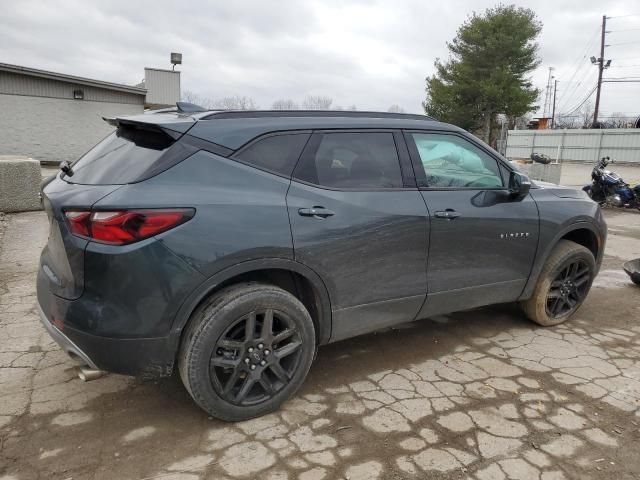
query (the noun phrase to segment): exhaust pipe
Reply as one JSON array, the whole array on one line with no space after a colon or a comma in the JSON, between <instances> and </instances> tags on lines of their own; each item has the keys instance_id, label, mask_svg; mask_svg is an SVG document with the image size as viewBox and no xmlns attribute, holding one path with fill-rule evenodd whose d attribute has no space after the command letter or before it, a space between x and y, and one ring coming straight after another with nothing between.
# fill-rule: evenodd
<instances>
[{"instance_id":1,"label":"exhaust pipe","mask_svg":"<svg viewBox=\"0 0 640 480\"><path fill-rule=\"evenodd\" d=\"M105 375L108 373L102 370L93 369L87 366L83 366L79 368L78 376L82 381L87 382L98 379Z\"/></svg>"}]
</instances>

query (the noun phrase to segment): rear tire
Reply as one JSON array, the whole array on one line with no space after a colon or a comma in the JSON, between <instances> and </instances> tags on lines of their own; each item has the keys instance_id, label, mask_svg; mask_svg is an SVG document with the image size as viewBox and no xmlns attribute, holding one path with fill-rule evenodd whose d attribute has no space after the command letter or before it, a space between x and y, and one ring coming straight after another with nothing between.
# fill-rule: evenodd
<instances>
[{"instance_id":1,"label":"rear tire","mask_svg":"<svg viewBox=\"0 0 640 480\"><path fill-rule=\"evenodd\" d=\"M314 357L316 340L312 319L303 304L291 294L275 286L254 283L235 285L224 289L210 297L193 313L182 340L178 360L180 376L187 390L198 405L210 415L226 421L240 421L260 416L275 410L298 390L307 375Z\"/></svg>"},{"instance_id":2,"label":"rear tire","mask_svg":"<svg viewBox=\"0 0 640 480\"><path fill-rule=\"evenodd\" d=\"M583 303L591 287L596 270L594 255L586 248L574 242L567 240L560 240L547 260L539 276L531 298L521 302L521 307L529 319L542 326L554 326L562 323L574 314Z\"/></svg>"}]
</instances>

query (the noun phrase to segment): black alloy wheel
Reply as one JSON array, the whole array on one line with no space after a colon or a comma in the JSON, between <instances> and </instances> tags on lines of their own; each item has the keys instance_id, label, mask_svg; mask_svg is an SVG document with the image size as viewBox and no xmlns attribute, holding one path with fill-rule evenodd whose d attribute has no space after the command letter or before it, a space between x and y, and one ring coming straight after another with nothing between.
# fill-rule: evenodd
<instances>
[{"instance_id":1,"label":"black alloy wheel","mask_svg":"<svg viewBox=\"0 0 640 480\"><path fill-rule=\"evenodd\" d=\"M567 265L563 267L552 281L546 299L546 306L547 314L553 318L557 318L562 317L570 313L578 307L585 298L589 290L592 272L587 262L582 259L572 259Z\"/></svg>"},{"instance_id":2,"label":"black alloy wheel","mask_svg":"<svg viewBox=\"0 0 640 480\"><path fill-rule=\"evenodd\" d=\"M217 341L212 353L210 364L210 375L212 386L219 396L229 403L240 406L257 405L271 398L285 387L291 380L302 358L303 343L301 335L294 321L286 313L270 308L254 310L232 322Z\"/></svg>"}]
</instances>

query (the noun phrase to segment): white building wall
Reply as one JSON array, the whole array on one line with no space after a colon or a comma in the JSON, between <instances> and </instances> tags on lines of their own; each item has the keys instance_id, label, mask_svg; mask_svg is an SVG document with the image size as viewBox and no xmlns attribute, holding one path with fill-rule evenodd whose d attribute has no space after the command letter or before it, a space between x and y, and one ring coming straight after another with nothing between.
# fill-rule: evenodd
<instances>
[{"instance_id":1,"label":"white building wall","mask_svg":"<svg viewBox=\"0 0 640 480\"><path fill-rule=\"evenodd\" d=\"M147 90L145 104L153 106L174 106L180 99L180 71L165 70L149 68L145 68L145 77L144 86Z\"/></svg>"},{"instance_id":2,"label":"white building wall","mask_svg":"<svg viewBox=\"0 0 640 480\"><path fill-rule=\"evenodd\" d=\"M112 103L17 95L0 94L0 155L25 155L41 161L59 162L75 160L115 129L103 121L101 117L138 114L143 113L143 104Z\"/></svg>"},{"instance_id":3,"label":"white building wall","mask_svg":"<svg viewBox=\"0 0 640 480\"><path fill-rule=\"evenodd\" d=\"M507 140L506 156L511 159L528 159L532 153L546 154L554 160L593 163L598 159L604 156L610 156L614 161L640 164L640 129L552 129L547 130L509 130Z\"/></svg>"},{"instance_id":4,"label":"white building wall","mask_svg":"<svg viewBox=\"0 0 640 480\"><path fill-rule=\"evenodd\" d=\"M111 88L98 87L75 82L73 80L65 81L34 76L11 72L0 71L0 94L8 94L56 98L74 100L74 90L81 90L85 101L92 101L128 104L144 104L144 89L126 86ZM130 89L136 89L140 93L131 93Z\"/></svg>"}]
</instances>

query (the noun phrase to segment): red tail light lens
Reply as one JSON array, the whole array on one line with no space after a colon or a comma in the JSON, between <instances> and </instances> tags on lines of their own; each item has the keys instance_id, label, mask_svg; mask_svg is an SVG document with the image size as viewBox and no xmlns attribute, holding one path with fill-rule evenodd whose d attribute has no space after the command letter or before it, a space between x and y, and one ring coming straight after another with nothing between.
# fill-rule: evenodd
<instances>
[{"instance_id":1,"label":"red tail light lens","mask_svg":"<svg viewBox=\"0 0 640 480\"><path fill-rule=\"evenodd\" d=\"M86 211L66 211L65 214L69 224L71 232L75 235L85 237L89 237L90 233L89 222L90 212Z\"/></svg>"},{"instance_id":2,"label":"red tail light lens","mask_svg":"<svg viewBox=\"0 0 640 480\"><path fill-rule=\"evenodd\" d=\"M97 242L114 245L123 245L133 243L158 234L180 225L190 219L194 213L194 209L163 209L159 210L93 211L66 211L65 214L71 231L74 235L90 239Z\"/></svg>"}]
</instances>

